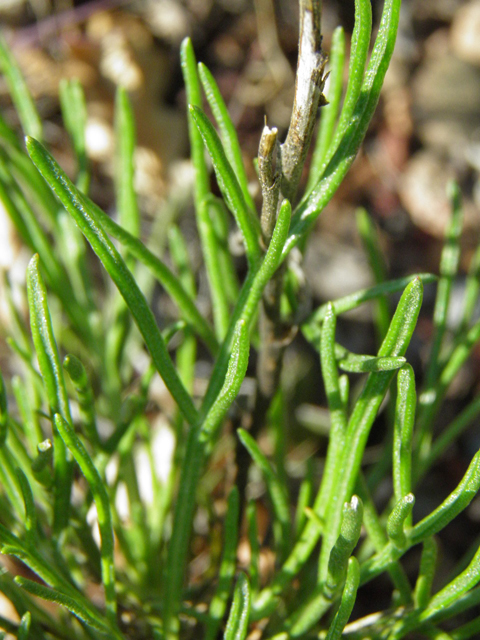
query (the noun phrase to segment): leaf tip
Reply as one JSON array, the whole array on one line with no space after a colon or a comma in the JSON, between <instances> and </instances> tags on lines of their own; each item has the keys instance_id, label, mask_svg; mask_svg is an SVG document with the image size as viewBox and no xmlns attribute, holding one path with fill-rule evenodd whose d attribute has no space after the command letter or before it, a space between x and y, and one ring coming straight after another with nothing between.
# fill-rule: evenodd
<instances>
[{"instance_id":1,"label":"leaf tip","mask_svg":"<svg viewBox=\"0 0 480 640\"><path fill-rule=\"evenodd\" d=\"M35 253L30 260L27 267L27 280L37 274L39 269L39 254Z\"/></svg>"},{"instance_id":2,"label":"leaf tip","mask_svg":"<svg viewBox=\"0 0 480 640\"><path fill-rule=\"evenodd\" d=\"M190 36L186 36L182 41L180 47L180 53L184 55L188 50L192 50L192 42Z\"/></svg>"}]
</instances>

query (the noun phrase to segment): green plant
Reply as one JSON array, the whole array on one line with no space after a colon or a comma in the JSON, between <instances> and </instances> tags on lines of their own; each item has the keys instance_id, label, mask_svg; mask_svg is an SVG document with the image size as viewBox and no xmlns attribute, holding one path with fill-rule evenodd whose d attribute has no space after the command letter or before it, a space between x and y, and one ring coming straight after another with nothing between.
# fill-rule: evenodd
<instances>
[{"instance_id":1,"label":"green plant","mask_svg":"<svg viewBox=\"0 0 480 640\"><path fill-rule=\"evenodd\" d=\"M302 318L300 283L288 259L293 247L304 248L313 224L340 185L361 144L374 111L393 50L399 20L400 0L386 0L376 40L367 66L372 24L370 0L357 0L348 82L342 101L345 37L340 27L333 35L328 105L323 95L326 59L321 47L320 4L300 1L300 48L293 116L285 142L279 145L277 129L264 127L259 147L258 172L263 197L260 217L252 199L237 135L212 74L204 65L197 66L189 39L182 44L181 59L187 94L192 163L195 169L194 206L211 299L211 318L199 312L195 280L184 239L176 226L168 237L172 267L140 241L140 220L133 182L134 122L127 92L119 89L116 104L118 225L89 199L90 168L85 150L85 100L79 83L70 80L61 86L61 107L79 167L74 185L42 144L42 123L6 43L0 39L0 62L26 137L26 148L0 117L0 199L24 244L34 252L27 273L30 331L11 297L8 278L3 286L10 304L9 346L17 356L23 373L7 382L0 376L0 550L12 559L0 575L0 589L18 613L19 623L0 617L2 629L18 638L175 638L203 634L210 640L218 637L229 609L224 638L243 640L254 622L265 637L373 638L399 640L414 631L422 637L463 640L479 634L480 550L444 587L431 595L437 557L435 535L469 505L480 487L479 454L475 455L459 485L433 512L414 524L415 488L444 450L480 413L480 401L476 399L434 440L433 423L450 384L480 338L480 322L471 321L480 283L476 258L468 277L464 316L459 332L447 341L446 318L452 285L458 266L462 213L457 186L451 186L452 216L441 261L434 320L435 332L423 390L417 403L413 370L405 358L422 303L423 284L436 279L426 273L386 283L375 228L365 211L358 212L358 225L379 284L324 305ZM310 472L301 483L294 524L291 520L291 495L282 446L282 386L279 378L286 339L298 326L319 354L331 423L328 451L318 491ZM255 503L244 504L246 487L226 482L227 499L221 545L207 492L218 480L211 460L220 447L233 449L232 441L221 437L225 424L240 425L242 416L252 429L238 429L238 439L262 474L271 503L272 534L267 541L276 554L275 574L261 583ZM168 479L160 481L155 471L154 435L148 417L151 382L158 372L175 402L166 413L177 440ZM376 355L354 355L335 342L337 316L369 300L376 300L376 325L381 344ZM387 392L395 387L390 441L380 462L366 478L361 465L368 436ZM393 586L392 608L348 624L359 587L386 572ZM200 506L209 516L209 566L195 583L186 580L195 511ZM161 285L179 310L176 318L163 317L163 332L140 285L148 275ZM243 237L248 271L241 284L228 248L229 210ZM251 407L234 405L249 366L251 343L257 349L257 393ZM209 353L211 372L203 398L193 394L198 341ZM394 493L385 514L377 512L371 489L392 468ZM245 505L251 559L236 580L240 514ZM320 105L323 112L305 193L296 205L299 184ZM153 501L142 498L136 456L144 450L152 479ZM412 586L400 559L415 544L423 547L416 583ZM268 424L276 435L275 466L267 459L255 436ZM339 371L367 374L363 390L350 407L348 375ZM110 280L97 286L85 240L100 260ZM210 158L223 199L213 196L205 149ZM215 119L219 134L202 110L202 87ZM128 499L129 519L122 518L117 499L124 489ZM99 545L86 516L94 505L98 522ZM403 291L393 318L385 296ZM146 346L150 363L139 370L134 360ZM472 612L470 621L455 628L455 615ZM96 584L103 585L104 600L90 595ZM441 623L452 619L454 631L442 631ZM55 609L44 607L38 598L61 605ZM112 462L117 466L114 480L107 474ZM110 434L99 428L108 419Z\"/></svg>"}]
</instances>

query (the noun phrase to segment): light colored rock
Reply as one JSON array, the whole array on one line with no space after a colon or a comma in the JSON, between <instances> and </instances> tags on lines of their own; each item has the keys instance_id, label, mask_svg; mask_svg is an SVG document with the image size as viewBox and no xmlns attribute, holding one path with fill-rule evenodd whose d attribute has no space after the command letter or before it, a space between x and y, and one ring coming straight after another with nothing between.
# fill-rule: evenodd
<instances>
[{"instance_id":1,"label":"light colored rock","mask_svg":"<svg viewBox=\"0 0 480 640\"><path fill-rule=\"evenodd\" d=\"M447 185L449 180L455 178L455 173L450 163L444 162L433 151L420 151L411 158L399 184L399 194L402 204L409 214L414 224L427 233L439 238L444 236L446 226L451 217L451 208L447 196ZM465 221L464 226L465 230L478 229L480 222L480 215L477 209L470 201L466 201L464 205Z\"/></svg>"},{"instance_id":2,"label":"light colored rock","mask_svg":"<svg viewBox=\"0 0 480 640\"><path fill-rule=\"evenodd\" d=\"M323 300L332 300L349 294L373 284L371 272L365 254L358 248L338 242L335 238L322 235L312 234L309 241L304 263L304 270L311 285L314 295Z\"/></svg>"},{"instance_id":3,"label":"light colored rock","mask_svg":"<svg viewBox=\"0 0 480 640\"><path fill-rule=\"evenodd\" d=\"M409 214L414 224L426 232L436 237L442 237L447 223L450 217L450 208L446 194L446 185L449 179L453 178L453 172L447 165L439 160L436 155L429 151L421 151L411 159L400 181L399 188L399 194L403 205Z\"/></svg>"},{"instance_id":4,"label":"light colored rock","mask_svg":"<svg viewBox=\"0 0 480 640\"><path fill-rule=\"evenodd\" d=\"M480 0L473 0L457 11L453 22L451 32L451 44L454 54L459 58L467 62L480 66Z\"/></svg>"},{"instance_id":5,"label":"light colored rock","mask_svg":"<svg viewBox=\"0 0 480 640\"><path fill-rule=\"evenodd\" d=\"M468 146L480 124L480 69L458 58L449 49L448 32L442 32L431 37L427 44L427 56L412 80L412 112L418 134L424 144L438 151L449 158L463 163L468 162Z\"/></svg>"}]
</instances>

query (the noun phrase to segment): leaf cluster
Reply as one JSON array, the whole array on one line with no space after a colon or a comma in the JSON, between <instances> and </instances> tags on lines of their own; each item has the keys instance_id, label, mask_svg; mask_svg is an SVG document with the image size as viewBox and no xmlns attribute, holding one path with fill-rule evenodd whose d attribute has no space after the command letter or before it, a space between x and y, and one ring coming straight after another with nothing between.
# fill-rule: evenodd
<instances>
[{"instance_id":1,"label":"leaf cluster","mask_svg":"<svg viewBox=\"0 0 480 640\"><path fill-rule=\"evenodd\" d=\"M268 234L262 226L237 134L212 73L202 64L197 66L191 40L182 43L181 60L187 95L191 160L196 174L192 197L209 292L210 313L201 305L185 239L177 224L170 229L168 256L141 239L141 219L134 186L135 121L128 93L120 87L115 101L117 222L90 200L91 169L85 147L86 105L82 88L77 81L64 81L60 93L62 114L77 163L75 180L69 178L44 144L42 122L6 41L0 38L0 65L25 134L25 146L0 115L0 202L32 256L27 273L28 324L6 278L3 282L10 313L8 346L18 359L21 375L0 377L0 551L11 559L0 575L0 590L19 614L16 621L0 617L0 627L18 639L155 638L204 637L243 640L253 628L265 638L367 638L399 640L413 633L441 640L466 640L479 634L480 550L475 550L444 586L434 587L437 562L436 535L470 504L480 487L480 452L475 455L457 487L426 517L415 517L415 492L430 468L480 413L480 400L476 397L439 436L434 436L434 424L450 385L480 339L480 321L473 320L480 284L477 254L468 275L462 324L454 336L448 335L447 320L453 281L458 271L462 210L458 187L450 185L452 212L440 266L434 316L434 336L422 387L417 400L416 379L407 354L421 308L424 285L436 279L427 273L388 282L375 226L365 211L358 211L357 226L372 265L376 286L316 307L307 318L300 315L299 290L289 256L294 247L304 250L312 226L342 182L361 145L376 106L393 51L399 20L401 0L386 0L371 54L372 17L370 0L355 0L356 15L346 88L342 83L347 44L341 27L333 33L328 104L324 106L303 196L297 203L280 196ZM307 469L295 502L286 466L283 409L287 398L280 382L264 424L275 434L274 461L270 460L252 431L240 427L235 435L264 481L272 533L261 542L275 554L275 569L269 577L262 570L256 503L219 472L214 460L233 450L228 426L247 427L256 414L237 401L253 371L249 352L262 349L257 320L270 283L281 283L279 307L318 352L330 419L328 447L320 481ZM336 341L337 317L372 300L379 346L376 354L353 354ZM384 573L392 585L391 608L349 623L360 587ZM160 377L172 400L161 405L164 427L175 448L165 475L158 473L158 432L151 426L153 380ZM382 459L368 474L363 467L364 455L371 429L388 395L390 399L389 432ZM208 566L196 580L188 580L196 513L208 517ZM228 244L232 225L241 234L247 272L242 282ZM154 283L175 305L177 316L162 315L163 329L151 303ZM387 509L379 513L374 498L380 479L391 472L393 490ZM402 564L402 556L417 544L423 548L414 583ZM207 353L210 375L201 393L196 386L200 353ZM210 495L222 480L225 515L221 526ZM104 269L106 281L99 284L92 269L90 248ZM364 375L360 394L350 394L350 382L358 374ZM249 547L249 559L240 565L236 555L241 541ZM150 478L151 496L147 499L141 490L145 469ZM388 295L402 293L393 314ZM203 110L203 94L215 119L213 124ZM471 616L465 625L454 624L464 611ZM222 198L212 192L211 168ZM269 130L270 152L278 135Z\"/></svg>"}]
</instances>

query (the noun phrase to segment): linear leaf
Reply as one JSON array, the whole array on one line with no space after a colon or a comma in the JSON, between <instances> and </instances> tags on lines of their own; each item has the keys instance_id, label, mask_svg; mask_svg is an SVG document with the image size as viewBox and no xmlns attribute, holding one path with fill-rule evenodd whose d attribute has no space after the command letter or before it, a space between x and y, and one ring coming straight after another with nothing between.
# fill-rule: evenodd
<instances>
[{"instance_id":1,"label":"linear leaf","mask_svg":"<svg viewBox=\"0 0 480 640\"><path fill-rule=\"evenodd\" d=\"M226 155L219 137L209 120L199 107L190 105L190 112L212 160L218 184L228 206L235 218L244 240L246 251L250 264L256 264L261 255L260 242L260 223L248 206L246 202L241 188Z\"/></svg>"},{"instance_id":2,"label":"linear leaf","mask_svg":"<svg viewBox=\"0 0 480 640\"><path fill-rule=\"evenodd\" d=\"M115 126L117 146L116 153L116 165L115 176L116 196L120 225L136 238L140 236L140 222L138 206L134 183L134 159L136 140L135 121L131 103L125 88L118 87L115 102Z\"/></svg>"},{"instance_id":3,"label":"linear leaf","mask_svg":"<svg viewBox=\"0 0 480 640\"><path fill-rule=\"evenodd\" d=\"M240 440L262 473L264 477L273 507L274 517L274 525L278 522L277 545L279 553L279 559L284 560L291 545L291 526L290 509L287 495L286 495L284 486L278 477L272 466L251 435L242 428L237 431Z\"/></svg>"},{"instance_id":4,"label":"linear leaf","mask_svg":"<svg viewBox=\"0 0 480 640\"><path fill-rule=\"evenodd\" d=\"M393 378L394 372L371 373L356 404L349 421L345 437L350 446L344 448L340 466L342 470L337 487L333 489L332 497L327 508L325 534L321 552L321 568L320 575L325 579L327 571L329 554L340 529L342 505L350 496L354 488L369 433L383 399ZM378 352L378 356L403 356L407 348L415 327L423 297L423 287L420 280L416 279L407 286L400 300L386 336Z\"/></svg>"},{"instance_id":5,"label":"linear leaf","mask_svg":"<svg viewBox=\"0 0 480 640\"><path fill-rule=\"evenodd\" d=\"M157 280L165 289L181 312L184 318L204 341L214 354L218 349L218 343L210 326L198 309L192 297L180 280L163 261L152 253L143 243L117 224L104 212L88 198L84 197L84 204L87 210L92 212L92 217L96 217L105 231L121 243L135 258L149 269Z\"/></svg>"},{"instance_id":6,"label":"linear leaf","mask_svg":"<svg viewBox=\"0 0 480 640\"><path fill-rule=\"evenodd\" d=\"M44 600L58 604L64 607L89 626L103 633L111 633L112 631L107 625L103 625L99 619L92 617L88 611L84 609L79 601L55 589L50 588L18 575L14 580L17 584L28 592ZM116 635L114 637L118 638L123 636Z\"/></svg>"},{"instance_id":7,"label":"linear leaf","mask_svg":"<svg viewBox=\"0 0 480 640\"><path fill-rule=\"evenodd\" d=\"M87 481L95 501L101 537L101 553L102 579L105 591L107 615L112 624L116 625L116 608L114 554L114 540L112 519L108 494L101 478L93 462L85 448L71 426L60 414L56 414L54 418L55 425L59 432L61 437L75 459Z\"/></svg>"},{"instance_id":8,"label":"linear leaf","mask_svg":"<svg viewBox=\"0 0 480 640\"><path fill-rule=\"evenodd\" d=\"M347 574L339 608L332 623L329 628L326 638L326 640L340 640L344 629L352 612L355 601L360 580L360 573L358 561L354 556L349 559Z\"/></svg>"},{"instance_id":9,"label":"linear leaf","mask_svg":"<svg viewBox=\"0 0 480 640\"><path fill-rule=\"evenodd\" d=\"M93 210L87 208L81 195L52 157L35 139L27 138L27 148L31 158L51 188L74 219L118 288L131 312L144 339L157 369L189 424L197 423L198 415L190 395L186 391L176 371L151 310L128 268L94 215Z\"/></svg>"},{"instance_id":10,"label":"linear leaf","mask_svg":"<svg viewBox=\"0 0 480 640\"><path fill-rule=\"evenodd\" d=\"M198 68L199 74L205 93L208 102L220 131L222 141L225 152L240 185L247 205L253 211L255 211L255 205L248 189L248 181L243 161L242 153L237 134L236 129L231 119L227 108L214 77L209 70L203 63L199 63Z\"/></svg>"},{"instance_id":11,"label":"linear leaf","mask_svg":"<svg viewBox=\"0 0 480 640\"><path fill-rule=\"evenodd\" d=\"M249 351L249 335L247 323L241 319L236 326L232 348L222 386L214 402L207 412L200 426L196 426L189 431L184 459L182 464L177 502L175 508L172 533L167 559L167 586L164 605L164 623L168 635L175 637L178 633L178 626L175 617L180 606L181 592L194 512L196 487L202 471L206 456L212 444L212 439L237 395L247 370Z\"/></svg>"},{"instance_id":12,"label":"linear leaf","mask_svg":"<svg viewBox=\"0 0 480 640\"><path fill-rule=\"evenodd\" d=\"M71 420L70 408L57 346L53 332L51 318L48 306L46 289L39 270L39 259L37 254L31 259L27 272L27 283L31 330L36 353L44 383L51 414L59 413L67 420ZM72 463L64 444L55 429L53 434L54 446L54 471L55 475L54 492L55 497L54 506L54 530L58 535L67 525L68 519L72 478Z\"/></svg>"},{"instance_id":13,"label":"linear leaf","mask_svg":"<svg viewBox=\"0 0 480 640\"><path fill-rule=\"evenodd\" d=\"M77 185L80 191L88 193L90 180L89 169L89 165L86 150L86 140L85 133L87 118L87 113L85 95L81 84L78 79L62 79L59 86L59 94L62 111L62 115L65 127L70 136L77 163L78 172L77 179Z\"/></svg>"},{"instance_id":14,"label":"linear leaf","mask_svg":"<svg viewBox=\"0 0 480 640\"><path fill-rule=\"evenodd\" d=\"M248 626L250 607L250 587L248 579L245 574L241 573L238 578L235 589L233 602L230 611L224 636L224 640L245 640L248 630Z\"/></svg>"},{"instance_id":15,"label":"linear leaf","mask_svg":"<svg viewBox=\"0 0 480 640\"><path fill-rule=\"evenodd\" d=\"M224 531L223 553L218 578L218 584L214 595L210 603L209 612L209 617L205 634L205 640L214 640L217 636L219 627L226 611L227 601L230 596L232 585L236 567L236 558L238 541L239 513L239 495L238 490L235 486L230 493L228 500L227 513L225 518Z\"/></svg>"},{"instance_id":16,"label":"linear leaf","mask_svg":"<svg viewBox=\"0 0 480 640\"><path fill-rule=\"evenodd\" d=\"M329 304L332 304L334 312L336 316L356 308L362 304L386 294L394 293L399 291L403 291L408 284L417 278L425 285L436 281L436 276L425 273L421 273L399 279L389 281L382 284L360 290L354 293L322 305L317 308L305 321L302 325L302 332L307 339L314 344L318 343L320 332L320 326L323 321L328 309Z\"/></svg>"},{"instance_id":17,"label":"linear leaf","mask_svg":"<svg viewBox=\"0 0 480 640\"><path fill-rule=\"evenodd\" d=\"M42 140L43 134L42 122L35 105L19 67L2 34L0 34L0 69L4 74L14 105L19 115L23 130L25 135L31 135Z\"/></svg>"}]
</instances>

